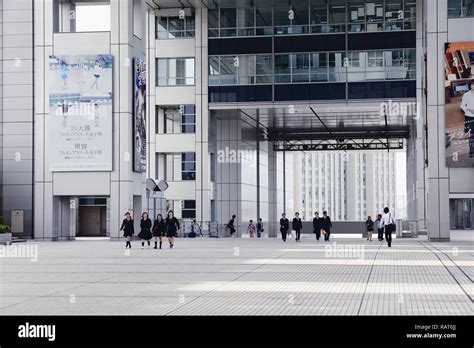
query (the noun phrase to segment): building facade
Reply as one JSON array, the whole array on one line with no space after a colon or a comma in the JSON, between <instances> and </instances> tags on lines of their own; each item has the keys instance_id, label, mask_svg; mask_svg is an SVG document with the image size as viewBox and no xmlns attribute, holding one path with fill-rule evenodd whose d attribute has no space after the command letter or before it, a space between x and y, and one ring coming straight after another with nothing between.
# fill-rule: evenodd
<instances>
[{"instance_id":1,"label":"building facade","mask_svg":"<svg viewBox=\"0 0 474 348\"><path fill-rule=\"evenodd\" d=\"M469 46L445 44L474 41L472 2L464 0L375 0L230 1L118 0L104 1L4 0L0 7L1 73L0 93L1 209L6 222L22 237L50 240L72 239L81 235L102 235L120 239L119 225L125 211L133 211L136 222L144 209L154 213L172 208L179 218L224 223L235 213L240 230L244 230L248 221L259 217L268 222L269 235L276 235L278 218L282 212L292 213L299 205L293 167L302 168L295 154L301 151L346 151L363 166L371 163L352 153L357 150L407 150L408 218L420 229L427 229L432 240L449 240L450 229L472 229L473 166L465 152L468 142L465 133L455 140L445 105L460 101L460 93L466 91L471 59ZM330 183L340 200L332 215L349 218L347 206L358 207L355 217L381 204L370 195L363 200L341 203L349 190L362 190L341 178L331 177ZM145 186L146 178L169 181L164 203L149 198ZM146 64L146 91L137 94L135 83L140 84L138 61ZM332 155L331 165L339 173L346 164ZM390 195L382 200L391 201L391 184L374 196ZM397 169L387 165L387 178L397 176Z\"/></svg>"},{"instance_id":2,"label":"building facade","mask_svg":"<svg viewBox=\"0 0 474 348\"><path fill-rule=\"evenodd\" d=\"M308 153L295 155L295 166L294 171L295 177L299 179L294 181L295 191L299 194L295 198L295 210L300 211L304 220L311 220L317 210L321 215L324 210L336 221L365 221L369 215L373 217L377 214L382 212L384 207L391 207L392 212L399 218L407 218L403 206L406 202L406 197L397 197L396 162L396 153L379 152L359 153L336 153ZM298 186L301 191L296 191ZM402 168L398 170L403 173Z\"/></svg>"}]
</instances>

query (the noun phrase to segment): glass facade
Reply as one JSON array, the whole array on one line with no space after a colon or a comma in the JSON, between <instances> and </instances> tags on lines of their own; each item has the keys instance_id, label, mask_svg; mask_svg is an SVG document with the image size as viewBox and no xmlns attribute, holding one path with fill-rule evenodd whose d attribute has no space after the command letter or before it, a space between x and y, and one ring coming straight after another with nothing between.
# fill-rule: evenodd
<instances>
[{"instance_id":1,"label":"glass facade","mask_svg":"<svg viewBox=\"0 0 474 348\"><path fill-rule=\"evenodd\" d=\"M274 67L272 56L266 55L226 56L209 56L209 86L224 85L238 85L271 84L274 78L274 84L301 83L348 82L364 81L403 80L414 80L416 76L416 49L400 49L396 50L380 50L368 51L300 53L274 54Z\"/></svg>"},{"instance_id":2,"label":"glass facade","mask_svg":"<svg viewBox=\"0 0 474 348\"><path fill-rule=\"evenodd\" d=\"M156 82L157 86L168 86L191 85L195 85L195 63L194 58L156 58Z\"/></svg>"},{"instance_id":3,"label":"glass facade","mask_svg":"<svg viewBox=\"0 0 474 348\"><path fill-rule=\"evenodd\" d=\"M474 0L448 0L448 17L451 18L474 17Z\"/></svg>"},{"instance_id":4,"label":"glass facade","mask_svg":"<svg viewBox=\"0 0 474 348\"><path fill-rule=\"evenodd\" d=\"M468 199L450 199L450 228L453 230L470 230L474 229L474 209L473 211L474 203L474 199Z\"/></svg>"},{"instance_id":5,"label":"glass facade","mask_svg":"<svg viewBox=\"0 0 474 348\"><path fill-rule=\"evenodd\" d=\"M171 17L156 17L156 39L169 39L184 38L195 37L195 17L193 13L192 16L183 16L181 19L179 16Z\"/></svg>"},{"instance_id":6,"label":"glass facade","mask_svg":"<svg viewBox=\"0 0 474 348\"><path fill-rule=\"evenodd\" d=\"M242 85L265 84L271 84L273 81L273 59L271 55L240 55L236 56L213 56L209 57L209 86L228 85Z\"/></svg>"},{"instance_id":7,"label":"glass facade","mask_svg":"<svg viewBox=\"0 0 474 348\"><path fill-rule=\"evenodd\" d=\"M292 5L260 6L251 1L246 1L237 8L227 8L223 6L219 8L209 10L209 37L236 37L305 34L352 32L369 32L386 31L415 30L416 16L416 0L387 0L351 1L336 0L329 3L325 0L306 0Z\"/></svg>"}]
</instances>

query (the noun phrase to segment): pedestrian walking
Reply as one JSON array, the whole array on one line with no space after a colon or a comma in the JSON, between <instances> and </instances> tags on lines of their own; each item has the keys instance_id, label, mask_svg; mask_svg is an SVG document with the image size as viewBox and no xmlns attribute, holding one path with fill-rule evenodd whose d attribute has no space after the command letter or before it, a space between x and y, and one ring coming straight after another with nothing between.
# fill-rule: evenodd
<instances>
[{"instance_id":1,"label":"pedestrian walking","mask_svg":"<svg viewBox=\"0 0 474 348\"><path fill-rule=\"evenodd\" d=\"M233 239L236 236L234 235L236 230L235 231L234 221L236 217L236 215L232 215L232 217L226 225L226 230L230 230L230 234Z\"/></svg>"},{"instance_id":2,"label":"pedestrian walking","mask_svg":"<svg viewBox=\"0 0 474 348\"><path fill-rule=\"evenodd\" d=\"M378 239L379 241L383 241L384 240L383 236L384 230L384 228L382 220L382 215L380 214L377 215L376 225L378 232Z\"/></svg>"},{"instance_id":3,"label":"pedestrian walking","mask_svg":"<svg viewBox=\"0 0 474 348\"><path fill-rule=\"evenodd\" d=\"M152 233L155 238L155 244L154 249L157 249L157 243L159 239L159 249L163 248L162 247L162 239L165 235L165 222L161 214L157 214L156 220L154 222L152 230Z\"/></svg>"},{"instance_id":4,"label":"pedestrian walking","mask_svg":"<svg viewBox=\"0 0 474 348\"><path fill-rule=\"evenodd\" d=\"M194 236L195 238L197 235L197 233L198 231L200 236L202 239L203 235L202 230L200 225L196 221L196 219L193 219L191 226L191 230L190 234Z\"/></svg>"},{"instance_id":5,"label":"pedestrian walking","mask_svg":"<svg viewBox=\"0 0 474 348\"><path fill-rule=\"evenodd\" d=\"M322 227L322 223L323 221L318 212L316 212L314 213L313 224L313 232L316 236L317 241L319 242L321 234Z\"/></svg>"},{"instance_id":6,"label":"pedestrian walking","mask_svg":"<svg viewBox=\"0 0 474 348\"><path fill-rule=\"evenodd\" d=\"M249 233L250 238L254 238L255 236L256 230L256 226L253 221L254 220L250 220L247 229L247 233Z\"/></svg>"},{"instance_id":7,"label":"pedestrian walking","mask_svg":"<svg viewBox=\"0 0 474 348\"><path fill-rule=\"evenodd\" d=\"M280 230L282 238L283 241L286 242L288 232L289 228L289 221L286 217L286 215L284 212L280 220Z\"/></svg>"},{"instance_id":8,"label":"pedestrian walking","mask_svg":"<svg viewBox=\"0 0 474 348\"><path fill-rule=\"evenodd\" d=\"M150 247L150 240L152 239L152 235L151 231L152 223L148 216L148 212L143 212L140 224L141 231L139 232L138 236L141 240L141 249L144 249L144 242L147 241L148 247L149 249Z\"/></svg>"},{"instance_id":9,"label":"pedestrian walking","mask_svg":"<svg viewBox=\"0 0 474 348\"><path fill-rule=\"evenodd\" d=\"M171 210L169 210L167 216L166 220L165 218L166 233L169 243L169 247L172 248L174 247L174 239L177 235L178 230L180 230L180 226L179 222L175 216L174 217L174 212Z\"/></svg>"},{"instance_id":10,"label":"pedestrian walking","mask_svg":"<svg viewBox=\"0 0 474 348\"><path fill-rule=\"evenodd\" d=\"M256 226L257 232L257 238L261 238L264 231L263 223L262 218L259 218Z\"/></svg>"},{"instance_id":11,"label":"pedestrian walking","mask_svg":"<svg viewBox=\"0 0 474 348\"><path fill-rule=\"evenodd\" d=\"M295 230L296 236L295 242L296 240L296 242L300 241L300 236L302 228L302 221L300 217L299 216L299 212L297 212L296 211L295 216L292 222L292 229Z\"/></svg>"},{"instance_id":12,"label":"pedestrian walking","mask_svg":"<svg viewBox=\"0 0 474 348\"><path fill-rule=\"evenodd\" d=\"M332 223L330 217L329 215L328 217L327 211L324 211L323 214L323 221L322 219L323 224L322 225L324 232L325 241L329 241L330 233L330 231L332 227Z\"/></svg>"},{"instance_id":13,"label":"pedestrian walking","mask_svg":"<svg viewBox=\"0 0 474 348\"><path fill-rule=\"evenodd\" d=\"M374 223L371 217L372 216L368 216L368 218L365 224L367 233L367 240L372 241L372 236L374 229Z\"/></svg>"},{"instance_id":14,"label":"pedestrian walking","mask_svg":"<svg viewBox=\"0 0 474 348\"><path fill-rule=\"evenodd\" d=\"M391 247L392 241L392 232L396 232L396 228L395 219L392 213L390 213L389 209L390 208L386 207L384 209L384 213L382 217L382 223L384 230L385 234L385 238L389 247Z\"/></svg>"},{"instance_id":15,"label":"pedestrian walking","mask_svg":"<svg viewBox=\"0 0 474 348\"><path fill-rule=\"evenodd\" d=\"M126 239L126 244L125 249L130 249L131 247L131 239L134 233L134 222L129 212L126 212L124 215L125 217L122 223L120 230L123 231L123 235Z\"/></svg>"}]
</instances>

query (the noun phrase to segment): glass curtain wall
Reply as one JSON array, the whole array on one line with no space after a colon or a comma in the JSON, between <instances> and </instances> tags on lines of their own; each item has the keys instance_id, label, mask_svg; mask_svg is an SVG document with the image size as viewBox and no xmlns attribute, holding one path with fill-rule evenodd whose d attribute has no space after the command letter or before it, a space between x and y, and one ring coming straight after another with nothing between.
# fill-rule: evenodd
<instances>
[{"instance_id":1,"label":"glass curtain wall","mask_svg":"<svg viewBox=\"0 0 474 348\"><path fill-rule=\"evenodd\" d=\"M401 80L414 80L416 76L416 49L399 49L397 50L379 50L367 51L301 53L275 54L273 67L273 57L266 55L228 56L209 56L209 85L213 86L220 85L238 85L271 84L274 78L274 84L301 83L347 82L366 81Z\"/></svg>"},{"instance_id":2,"label":"glass curtain wall","mask_svg":"<svg viewBox=\"0 0 474 348\"><path fill-rule=\"evenodd\" d=\"M363 0L359 1L333 0L329 2L325 0L298 1L293 4L277 1L274 6L263 6L257 2L246 1L237 8L233 7L229 8L224 6L209 10L209 37L222 37L276 35L282 35L353 32L366 32L412 30L416 30L416 0ZM462 8L469 9L469 4L465 4ZM467 0L457 0L466 3L473 1ZM460 4L452 8L461 9Z\"/></svg>"}]
</instances>

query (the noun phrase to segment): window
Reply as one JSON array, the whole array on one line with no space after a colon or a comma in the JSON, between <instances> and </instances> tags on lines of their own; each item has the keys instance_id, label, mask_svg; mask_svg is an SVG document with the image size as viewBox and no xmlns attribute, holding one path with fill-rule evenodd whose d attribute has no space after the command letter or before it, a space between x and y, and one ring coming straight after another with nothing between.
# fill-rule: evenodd
<instances>
[{"instance_id":1,"label":"window","mask_svg":"<svg viewBox=\"0 0 474 348\"><path fill-rule=\"evenodd\" d=\"M328 9L327 5L325 1L320 1L317 3L312 3L310 9L310 15L311 33L325 33L329 32L328 19Z\"/></svg>"},{"instance_id":2,"label":"window","mask_svg":"<svg viewBox=\"0 0 474 348\"><path fill-rule=\"evenodd\" d=\"M300 34L309 33L309 8L307 4L297 4L288 6L274 8L275 33L276 35L287 34Z\"/></svg>"},{"instance_id":3,"label":"window","mask_svg":"<svg viewBox=\"0 0 474 348\"><path fill-rule=\"evenodd\" d=\"M86 32L109 31L111 23L110 18L111 14L110 1L102 1L96 4L90 2L70 1L66 2L54 1L54 24L53 22L54 32Z\"/></svg>"},{"instance_id":4,"label":"window","mask_svg":"<svg viewBox=\"0 0 474 348\"><path fill-rule=\"evenodd\" d=\"M195 115L195 105L181 105L178 106L167 108L163 110L163 134L178 134L195 133L196 116Z\"/></svg>"},{"instance_id":5,"label":"window","mask_svg":"<svg viewBox=\"0 0 474 348\"><path fill-rule=\"evenodd\" d=\"M273 16L272 11L273 13L272 8L268 7L258 7L258 5L257 5L255 13L256 25L256 30L255 34L258 36L267 35L272 35Z\"/></svg>"},{"instance_id":6,"label":"window","mask_svg":"<svg viewBox=\"0 0 474 348\"><path fill-rule=\"evenodd\" d=\"M287 83L291 82L291 74L290 55L275 55L275 83Z\"/></svg>"},{"instance_id":7,"label":"window","mask_svg":"<svg viewBox=\"0 0 474 348\"><path fill-rule=\"evenodd\" d=\"M181 133L186 134L191 133L195 133L196 127L196 118L195 105L184 105L180 107L181 117Z\"/></svg>"},{"instance_id":8,"label":"window","mask_svg":"<svg viewBox=\"0 0 474 348\"><path fill-rule=\"evenodd\" d=\"M356 3L354 4L350 3L348 9L348 15L350 26L348 31L355 32L362 32L366 31L370 32L377 31L382 31L383 29L384 11L383 0L372 0L372 1Z\"/></svg>"},{"instance_id":9,"label":"window","mask_svg":"<svg viewBox=\"0 0 474 348\"><path fill-rule=\"evenodd\" d=\"M195 37L195 16L193 12L189 17L185 15L180 17L178 16L169 17L157 16L156 19L156 39L167 39L184 38Z\"/></svg>"},{"instance_id":10,"label":"window","mask_svg":"<svg viewBox=\"0 0 474 348\"><path fill-rule=\"evenodd\" d=\"M194 58L159 58L156 60L157 64L157 86L170 86L191 85L195 85L195 73Z\"/></svg>"},{"instance_id":11,"label":"window","mask_svg":"<svg viewBox=\"0 0 474 348\"><path fill-rule=\"evenodd\" d=\"M181 158L181 164L182 180L185 181L191 181L196 179L196 158L195 153L182 153Z\"/></svg>"},{"instance_id":12,"label":"window","mask_svg":"<svg viewBox=\"0 0 474 348\"><path fill-rule=\"evenodd\" d=\"M474 17L474 0L448 0L448 17L451 18Z\"/></svg>"},{"instance_id":13,"label":"window","mask_svg":"<svg viewBox=\"0 0 474 348\"><path fill-rule=\"evenodd\" d=\"M404 17L403 4L402 0L385 0L385 31L402 30L403 28L403 21Z\"/></svg>"},{"instance_id":14,"label":"window","mask_svg":"<svg viewBox=\"0 0 474 348\"><path fill-rule=\"evenodd\" d=\"M416 79L416 49L402 49L400 50L374 51L362 52L350 52L348 63L348 81L388 80L395 80Z\"/></svg>"},{"instance_id":15,"label":"window","mask_svg":"<svg viewBox=\"0 0 474 348\"><path fill-rule=\"evenodd\" d=\"M450 199L450 228L454 230L474 229L474 212L473 208L474 204L474 199L469 198L467 199Z\"/></svg>"},{"instance_id":16,"label":"window","mask_svg":"<svg viewBox=\"0 0 474 348\"><path fill-rule=\"evenodd\" d=\"M220 23L220 36L227 37L232 36L236 36L237 32L236 23L237 25L237 12L235 8L222 8L224 9L220 9L220 13L219 17Z\"/></svg>"},{"instance_id":17,"label":"window","mask_svg":"<svg viewBox=\"0 0 474 348\"><path fill-rule=\"evenodd\" d=\"M238 56L213 56L209 57L209 85L243 85L266 84L271 84L273 80L272 76L273 60L271 56L261 55L242 55Z\"/></svg>"},{"instance_id":18,"label":"window","mask_svg":"<svg viewBox=\"0 0 474 348\"><path fill-rule=\"evenodd\" d=\"M292 54L292 82L309 82L310 60L310 54L302 53L304 54Z\"/></svg>"},{"instance_id":19,"label":"window","mask_svg":"<svg viewBox=\"0 0 474 348\"><path fill-rule=\"evenodd\" d=\"M196 201L194 200L183 200L182 203L182 207L181 214L183 219L195 219L196 217Z\"/></svg>"}]
</instances>

